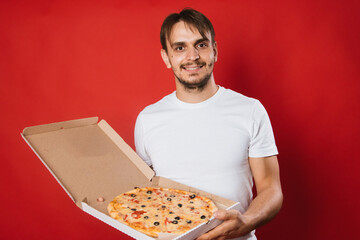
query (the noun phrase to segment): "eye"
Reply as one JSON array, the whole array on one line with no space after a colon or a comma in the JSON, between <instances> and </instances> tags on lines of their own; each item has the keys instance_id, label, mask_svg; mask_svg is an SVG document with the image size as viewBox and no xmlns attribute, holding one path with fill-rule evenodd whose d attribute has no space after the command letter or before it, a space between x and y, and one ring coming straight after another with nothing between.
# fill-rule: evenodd
<instances>
[{"instance_id":1,"label":"eye","mask_svg":"<svg viewBox=\"0 0 360 240\"><path fill-rule=\"evenodd\" d=\"M198 44L199 49L200 48L204 48L207 47L207 44L205 43L202 43Z\"/></svg>"},{"instance_id":2,"label":"eye","mask_svg":"<svg viewBox=\"0 0 360 240\"><path fill-rule=\"evenodd\" d=\"M174 49L177 51L183 51L184 49L184 47L183 46L179 46Z\"/></svg>"}]
</instances>

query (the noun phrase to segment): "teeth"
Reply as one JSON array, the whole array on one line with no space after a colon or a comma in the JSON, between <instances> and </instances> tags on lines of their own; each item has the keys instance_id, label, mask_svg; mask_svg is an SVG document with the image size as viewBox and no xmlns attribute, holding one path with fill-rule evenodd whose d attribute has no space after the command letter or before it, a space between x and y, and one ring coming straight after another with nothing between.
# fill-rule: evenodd
<instances>
[{"instance_id":1,"label":"teeth","mask_svg":"<svg viewBox=\"0 0 360 240\"><path fill-rule=\"evenodd\" d=\"M195 70L201 67L198 66L196 67L187 67L184 69L189 70Z\"/></svg>"}]
</instances>

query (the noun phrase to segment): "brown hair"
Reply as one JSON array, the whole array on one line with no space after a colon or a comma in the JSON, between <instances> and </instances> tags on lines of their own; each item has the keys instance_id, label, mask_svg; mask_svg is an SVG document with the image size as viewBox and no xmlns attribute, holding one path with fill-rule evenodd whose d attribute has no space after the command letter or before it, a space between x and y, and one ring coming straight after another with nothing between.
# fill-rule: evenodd
<instances>
[{"instance_id":1,"label":"brown hair","mask_svg":"<svg viewBox=\"0 0 360 240\"><path fill-rule=\"evenodd\" d=\"M194 26L199 32L203 38L207 39L206 34L208 32L210 32L213 44L215 42L214 37L215 39L215 33L211 22L206 16L199 12L193 9L189 8L185 8L179 13L173 13L166 17L161 27L160 35L160 39L161 43L163 49L167 51L166 41L169 37L171 32L172 27L177 23L181 21L185 22L187 25Z\"/></svg>"}]
</instances>

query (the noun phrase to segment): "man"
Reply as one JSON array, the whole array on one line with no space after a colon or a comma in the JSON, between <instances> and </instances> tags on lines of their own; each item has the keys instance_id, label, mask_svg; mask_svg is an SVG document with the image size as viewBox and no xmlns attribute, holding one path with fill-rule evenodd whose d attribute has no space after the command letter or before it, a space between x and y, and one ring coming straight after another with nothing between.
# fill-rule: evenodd
<instances>
[{"instance_id":1,"label":"man","mask_svg":"<svg viewBox=\"0 0 360 240\"><path fill-rule=\"evenodd\" d=\"M211 22L200 12L190 9L185 9L178 14L171 14L165 20L161 29L161 56L167 68L172 68L175 77L176 91L156 103L145 108L138 116L135 128L135 143L137 152L148 165L153 167L156 174L199 189L230 199L240 202L242 208L240 212L235 210L228 211L222 210L215 213L215 217L224 221L221 225L201 236L197 239L255 239L254 229L264 224L273 218L281 208L282 202L282 195L277 158L277 151L270 122L267 113L259 101L247 97L228 89L216 85L213 73L213 68L218 56L217 44L214 39L215 34ZM253 178L257 189L257 196L252 200Z\"/></svg>"}]
</instances>

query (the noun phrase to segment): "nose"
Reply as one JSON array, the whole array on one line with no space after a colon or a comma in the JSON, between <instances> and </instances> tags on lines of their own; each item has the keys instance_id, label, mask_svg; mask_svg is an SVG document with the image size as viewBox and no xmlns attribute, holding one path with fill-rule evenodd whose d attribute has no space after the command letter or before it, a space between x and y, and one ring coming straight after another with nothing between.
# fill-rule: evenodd
<instances>
[{"instance_id":1,"label":"nose","mask_svg":"<svg viewBox=\"0 0 360 240\"><path fill-rule=\"evenodd\" d=\"M188 50L187 55L187 59L190 60L194 61L195 60L199 59L199 53L198 49L197 49L194 47L190 47Z\"/></svg>"}]
</instances>

